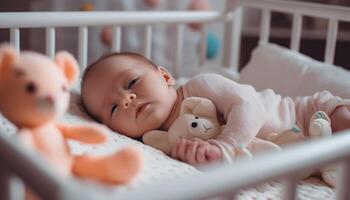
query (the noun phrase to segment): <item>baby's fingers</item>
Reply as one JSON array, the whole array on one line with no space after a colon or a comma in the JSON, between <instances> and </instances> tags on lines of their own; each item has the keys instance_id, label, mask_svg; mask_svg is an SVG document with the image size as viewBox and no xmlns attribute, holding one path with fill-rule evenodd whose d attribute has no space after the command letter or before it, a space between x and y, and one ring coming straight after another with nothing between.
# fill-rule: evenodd
<instances>
[{"instance_id":1,"label":"baby's fingers","mask_svg":"<svg viewBox=\"0 0 350 200\"><path fill-rule=\"evenodd\" d=\"M202 164L206 163L205 152L207 147L206 145L202 145L198 147L196 155L196 160L198 164Z\"/></svg>"},{"instance_id":2,"label":"baby's fingers","mask_svg":"<svg viewBox=\"0 0 350 200\"><path fill-rule=\"evenodd\" d=\"M178 145L177 144L173 146L171 154L171 157L175 159L178 159L178 152L177 154L178 150Z\"/></svg>"},{"instance_id":3,"label":"baby's fingers","mask_svg":"<svg viewBox=\"0 0 350 200\"><path fill-rule=\"evenodd\" d=\"M205 156L208 161L210 162L220 160L222 159L222 155L221 151L218 147L214 146L211 146L211 148L206 150L205 152Z\"/></svg>"},{"instance_id":4,"label":"baby's fingers","mask_svg":"<svg viewBox=\"0 0 350 200\"><path fill-rule=\"evenodd\" d=\"M191 142L191 141L187 143L186 148L187 148L186 155L186 162L188 162L190 164L195 165L197 164L196 157L196 153L198 145L198 142Z\"/></svg>"},{"instance_id":5,"label":"baby's fingers","mask_svg":"<svg viewBox=\"0 0 350 200\"><path fill-rule=\"evenodd\" d=\"M173 147L172 151L171 156L172 157L176 159L180 159L180 153L184 150L180 150L182 147L183 149L183 147L185 140L183 138L179 138L181 139L178 139L176 143Z\"/></svg>"},{"instance_id":6,"label":"baby's fingers","mask_svg":"<svg viewBox=\"0 0 350 200\"><path fill-rule=\"evenodd\" d=\"M177 151L178 159L180 159L181 161L185 161L186 157L186 145L187 143L185 139L183 138L182 138L178 141L177 146L178 144L178 153Z\"/></svg>"}]
</instances>

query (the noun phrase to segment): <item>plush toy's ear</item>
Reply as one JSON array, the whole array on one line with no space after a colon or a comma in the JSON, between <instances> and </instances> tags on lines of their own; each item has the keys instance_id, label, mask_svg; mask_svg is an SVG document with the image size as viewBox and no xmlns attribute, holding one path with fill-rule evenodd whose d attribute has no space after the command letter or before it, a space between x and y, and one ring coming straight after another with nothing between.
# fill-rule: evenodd
<instances>
[{"instance_id":1,"label":"plush toy's ear","mask_svg":"<svg viewBox=\"0 0 350 200\"><path fill-rule=\"evenodd\" d=\"M14 62L18 59L18 55L15 48L13 47L9 44L5 43L0 46L0 77L1 77L8 73L12 66Z\"/></svg>"},{"instance_id":2,"label":"plush toy's ear","mask_svg":"<svg viewBox=\"0 0 350 200\"><path fill-rule=\"evenodd\" d=\"M78 78L79 74L79 66L75 58L69 53L65 51L61 51L56 54L55 59L56 64L62 69L68 81L70 86L72 86L76 79Z\"/></svg>"},{"instance_id":3,"label":"plush toy's ear","mask_svg":"<svg viewBox=\"0 0 350 200\"><path fill-rule=\"evenodd\" d=\"M184 114L188 113L201 116L207 117L211 117L215 118L217 117L216 108L212 101L211 101L208 99L197 97L187 97L182 103L181 109L180 112L181 115Z\"/></svg>"},{"instance_id":4,"label":"plush toy's ear","mask_svg":"<svg viewBox=\"0 0 350 200\"><path fill-rule=\"evenodd\" d=\"M157 66L157 70L161 73L168 85L175 85L175 80L169 72L164 68L160 66Z\"/></svg>"}]
</instances>

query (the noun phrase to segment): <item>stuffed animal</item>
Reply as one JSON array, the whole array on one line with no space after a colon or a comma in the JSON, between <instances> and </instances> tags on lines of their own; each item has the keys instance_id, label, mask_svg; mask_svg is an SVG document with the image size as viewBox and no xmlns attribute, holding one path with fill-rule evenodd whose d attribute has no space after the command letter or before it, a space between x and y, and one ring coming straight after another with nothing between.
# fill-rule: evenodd
<instances>
[{"instance_id":1,"label":"stuffed animal","mask_svg":"<svg viewBox=\"0 0 350 200\"><path fill-rule=\"evenodd\" d=\"M332 137L331 123L330 119L325 112L321 111L316 111L313 115L310 120L309 128L308 133L302 133L298 127L294 127L281 133L277 134L271 134L267 139L267 140L279 145L279 146L283 147L289 144L293 144L297 142L304 141L308 139L314 140L316 139L328 137ZM337 165L328 165L320 169L321 175L325 182L334 187L336 183L337 169ZM310 176L313 172L311 171L301 175L306 178L306 177Z\"/></svg>"},{"instance_id":2,"label":"stuffed animal","mask_svg":"<svg viewBox=\"0 0 350 200\"><path fill-rule=\"evenodd\" d=\"M172 148L180 137L189 139L190 138L199 138L205 140L216 138L223 128L218 121L216 108L212 101L204 98L196 97L190 97L185 99L182 103L179 116L170 127L168 131L153 130L144 134L143 138L143 142L163 152L170 156ZM277 151L281 149L276 145L270 142L256 138L246 147L239 147L231 150L235 157L251 157L256 154L264 151L271 150Z\"/></svg>"},{"instance_id":3,"label":"stuffed animal","mask_svg":"<svg viewBox=\"0 0 350 200\"><path fill-rule=\"evenodd\" d=\"M99 144L106 141L106 137L103 133L107 129L101 125L90 123L82 125L67 125L57 122L57 118L64 114L68 106L70 94L69 89L77 78L79 73L78 64L72 55L66 52L58 52L54 61L40 54L33 52L27 52L17 53L15 49L7 44L0 45L0 112L18 127L18 133L19 139L32 149L37 150L49 163L49 165L66 175L74 174L78 177L92 179L111 184L121 184L129 182L139 171L142 165L142 156L138 150L131 148L126 148L108 155L85 155L73 156L69 151L67 139L72 139L91 144Z\"/></svg>"}]
</instances>

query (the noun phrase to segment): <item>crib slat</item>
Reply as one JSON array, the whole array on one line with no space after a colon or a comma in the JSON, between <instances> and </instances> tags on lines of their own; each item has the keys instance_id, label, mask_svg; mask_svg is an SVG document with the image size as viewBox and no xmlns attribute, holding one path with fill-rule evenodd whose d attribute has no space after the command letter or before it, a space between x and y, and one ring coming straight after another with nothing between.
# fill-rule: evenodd
<instances>
[{"instance_id":1,"label":"crib slat","mask_svg":"<svg viewBox=\"0 0 350 200\"><path fill-rule=\"evenodd\" d=\"M283 199L288 200L294 200L296 199L297 185L297 181L294 176L295 175L290 175L290 177L288 177L288 178L285 182L285 187L283 193L284 191L284 195Z\"/></svg>"},{"instance_id":2,"label":"crib slat","mask_svg":"<svg viewBox=\"0 0 350 200\"><path fill-rule=\"evenodd\" d=\"M183 40L184 30L184 26L183 24L179 24L180 25L177 25L176 43L176 55L175 62L173 70L173 74L175 79L177 79L179 76L180 69L182 64L183 48Z\"/></svg>"},{"instance_id":3,"label":"crib slat","mask_svg":"<svg viewBox=\"0 0 350 200\"><path fill-rule=\"evenodd\" d=\"M238 66L240 54L241 28L242 30L242 20L243 8L241 7L236 7L234 11L233 21L229 21L225 22L224 26L225 32L224 30L223 54L222 63L224 67L230 67L237 72L238 72Z\"/></svg>"},{"instance_id":4,"label":"crib slat","mask_svg":"<svg viewBox=\"0 0 350 200\"><path fill-rule=\"evenodd\" d=\"M341 174L338 176L342 178L338 180L336 187L337 191L336 196L337 194L337 200L349 200L350 198L350 159L349 156L346 160L341 163Z\"/></svg>"},{"instance_id":5,"label":"crib slat","mask_svg":"<svg viewBox=\"0 0 350 200\"><path fill-rule=\"evenodd\" d=\"M269 39L270 29L271 15L271 11L267 9L264 9L262 12L261 24L260 29L260 35L259 44L268 43Z\"/></svg>"},{"instance_id":6,"label":"crib slat","mask_svg":"<svg viewBox=\"0 0 350 200\"><path fill-rule=\"evenodd\" d=\"M300 49L301 34L302 28L302 15L300 14L294 14L293 17L292 32L290 44L290 48L293 50L298 52Z\"/></svg>"},{"instance_id":7,"label":"crib slat","mask_svg":"<svg viewBox=\"0 0 350 200\"><path fill-rule=\"evenodd\" d=\"M46 28L46 55L51 58L54 58L55 52L55 28L49 27L50 28Z\"/></svg>"},{"instance_id":8,"label":"crib slat","mask_svg":"<svg viewBox=\"0 0 350 200\"><path fill-rule=\"evenodd\" d=\"M207 43L207 37L206 30L204 29L202 29L200 33L201 35L200 40L200 44L199 48L200 52L199 59L200 66L203 66L205 63L206 59Z\"/></svg>"},{"instance_id":9,"label":"crib slat","mask_svg":"<svg viewBox=\"0 0 350 200\"><path fill-rule=\"evenodd\" d=\"M79 45L78 43L79 49L78 48L79 54L79 62L81 69L83 69L87 66L87 62L88 44L88 30L86 26L82 27L79 27Z\"/></svg>"},{"instance_id":10,"label":"crib slat","mask_svg":"<svg viewBox=\"0 0 350 200\"><path fill-rule=\"evenodd\" d=\"M145 28L144 38L144 42L143 47L144 47L144 51L143 51L146 58L151 59L151 51L152 35L152 27L151 25L147 25Z\"/></svg>"},{"instance_id":11,"label":"crib slat","mask_svg":"<svg viewBox=\"0 0 350 200\"><path fill-rule=\"evenodd\" d=\"M335 49L336 45L337 36L338 28L338 21L334 19L330 19L329 21L328 28L326 45L325 58L325 62L331 64L334 62Z\"/></svg>"},{"instance_id":12,"label":"crib slat","mask_svg":"<svg viewBox=\"0 0 350 200\"><path fill-rule=\"evenodd\" d=\"M121 48L121 27L119 26L113 26L112 29L112 51L115 52L120 52Z\"/></svg>"},{"instance_id":13,"label":"crib slat","mask_svg":"<svg viewBox=\"0 0 350 200\"><path fill-rule=\"evenodd\" d=\"M18 53L19 53L20 49L20 30L17 28L11 28L10 31L10 40L13 46L14 46Z\"/></svg>"}]
</instances>

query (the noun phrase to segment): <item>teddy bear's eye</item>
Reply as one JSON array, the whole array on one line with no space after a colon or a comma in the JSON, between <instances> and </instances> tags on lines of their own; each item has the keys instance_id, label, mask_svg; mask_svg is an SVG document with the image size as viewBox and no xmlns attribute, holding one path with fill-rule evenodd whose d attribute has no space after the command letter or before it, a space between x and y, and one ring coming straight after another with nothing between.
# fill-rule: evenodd
<instances>
[{"instance_id":1,"label":"teddy bear's eye","mask_svg":"<svg viewBox=\"0 0 350 200\"><path fill-rule=\"evenodd\" d=\"M199 117L195 116L195 119L199 119Z\"/></svg>"},{"instance_id":2,"label":"teddy bear's eye","mask_svg":"<svg viewBox=\"0 0 350 200\"><path fill-rule=\"evenodd\" d=\"M66 86L65 85L61 85L63 86L61 87L63 92L67 92L68 90Z\"/></svg>"},{"instance_id":3,"label":"teddy bear's eye","mask_svg":"<svg viewBox=\"0 0 350 200\"><path fill-rule=\"evenodd\" d=\"M27 84L26 87L26 91L31 94L34 94L35 93L37 89L34 83L32 82L31 82Z\"/></svg>"}]
</instances>

